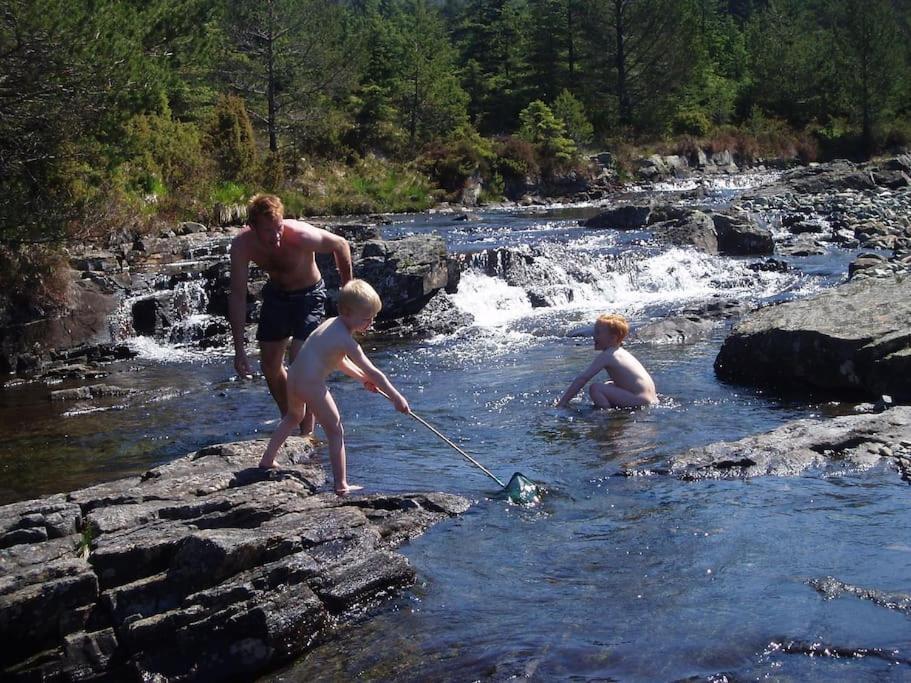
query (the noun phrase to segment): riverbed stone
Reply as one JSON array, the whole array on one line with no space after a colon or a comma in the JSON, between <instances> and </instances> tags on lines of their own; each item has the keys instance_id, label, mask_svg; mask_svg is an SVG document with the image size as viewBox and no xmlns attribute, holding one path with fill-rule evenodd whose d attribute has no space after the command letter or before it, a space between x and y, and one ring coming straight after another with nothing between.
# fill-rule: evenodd
<instances>
[{"instance_id":1,"label":"riverbed stone","mask_svg":"<svg viewBox=\"0 0 911 683\"><path fill-rule=\"evenodd\" d=\"M911 276L895 276L884 278L857 279L807 298L762 308L744 317L724 342L715 362L716 374L725 380L762 386L818 389L839 394L877 397L887 394L900 401L911 400L911 295Z\"/></svg>"},{"instance_id":2,"label":"riverbed stone","mask_svg":"<svg viewBox=\"0 0 911 683\"><path fill-rule=\"evenodd\" d=\"M342 499L327 491L324 467L308 440L293 436L278 454L275 471L257 468L266 439L212 445L139 475L77 491L0 507L0 531L11 545L0 550L0 636L4 643L0 666L4 680L67 680L110 679L213 681L251 678L302 653L353 611L374 603L415 580L415 570L393 549L439 521L466 511L470 503L455 495L435 493L351 495ZM8 536L21 532L38 534L33 537Z\"/></svg>"},{"instance_id":3,"label":"riverbed stone","mask_svg":"<svg viewBox=\"0 0 911 683\"><path fill-rule=\"evenodd\" d=\"M897 458L883 456L880 446L887 445L898 449L901 442L911 437L911 407L899 406L874 414L851 415L828 419L809 418L790 422L771 431L729 442L719 442L696 448L671 456L666 469L659 470L684 480L750 478L763 475L796 476L812 468L830 472L861 471L885 464L903 473Z\"/></svg>"}]
</instances>

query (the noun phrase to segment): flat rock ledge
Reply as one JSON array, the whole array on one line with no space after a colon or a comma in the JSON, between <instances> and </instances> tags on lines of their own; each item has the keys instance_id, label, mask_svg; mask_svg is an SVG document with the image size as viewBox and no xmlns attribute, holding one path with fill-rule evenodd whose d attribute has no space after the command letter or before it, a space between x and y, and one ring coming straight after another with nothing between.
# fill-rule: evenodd
<instances>
[{"instance_id":1,"label":"flat rock ledge","mask_svg":"<svg viewBox=\"0 0 911 683\"><path fill-rule=\"evenodd\" d=\"M326 474L305 440L292 437L277 457L278 470L266 471L256 467L266 442L261 440L213 445L137 476L79 490L0 507L0 678L7 680L213 681L247 679L302 654L350 613L373 604L416 579L408 560L391 550L437 522L468 510L469 501L454 495L435 493L338 497L322 490Z\"/></svg>"},{"instance_id":2,"label":"flat rock ledge","mask_svg":"<svg viewBox=\"0 0 911 683\"><path fill-rule=\"evenodd\" d=\"M806 419L790 422L774 430L731 442L719 442L671 456L666 467L625 470L624 475L666 474L684 480L751 478L764 475L795 476L811 469L819 469L830 474L861 471L884 465L896 468L905 480L911 482L911 407L901 405L879 413L852 415L826 419Z\"/></svg>"}]
</instances>

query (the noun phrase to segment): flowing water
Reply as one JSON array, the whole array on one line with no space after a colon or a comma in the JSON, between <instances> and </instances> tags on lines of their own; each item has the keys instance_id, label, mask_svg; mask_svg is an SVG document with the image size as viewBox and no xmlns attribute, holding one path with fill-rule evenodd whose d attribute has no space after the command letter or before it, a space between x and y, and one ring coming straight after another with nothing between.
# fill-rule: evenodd
<instances>
[{"instance_id":1,"label":"flowing water","mask_svg":"<svg viewBox=\"0 0 911 683\"><path fill-rule=\"evenodd\" d=\"M729 679L911 680L911 620L903 614L851 597L826 601L806 582L829 574L854 585L911 592L911 517L907 487L892 470L738 481L683 482L660 476L618 477L626 465L658 463L677 450L772 429L786 421L830 411L828 406L719 383L711 370L725 327L705 342L686 346L628 346L652 373L662 398L659 406L634 413L595 411L582 402L560 411L551 405L592 356L591 338L567 336L602 312L622 312L635 326L671 311L720 297L762 302L809 294L842 280L852 253L834 250L824 256L792 260L797 269L787 273L753 272L744 261L655 245L644 232L587 231L576 224L587 208L547 211L486 211L461 222L444 213L394 217L386 237L437 230L455 251L472 252L496 246L528 251L573 294L557 287L545 292L552 305L533 309L526 294L470 260L454 299L477 323L452 335L418 342L365 342L365 349L409 399L413 408L505 481L518 470L547 488L540 506L513 507L496 496L496 485L422 427L345 378L332 384L346 426L350 480L370 491L440 490L464 495L476 502L464 516L438 525L402 549L418 572L418 585L352 619L333 639L269 680L670 680L727 674ZM207 444L268 435L275 424L274 408L261 381L233 382L230 357L135 339L140 357L117 366L103 382L136 389L135 395L79 407L49 403L45 385L26 385L0 391L0 502L74 488L144 470ZM861 649L856 656L831 656L834 648ZM722 187L709 196L722 203L731 193Z\"/></svg>"}]
</instances>

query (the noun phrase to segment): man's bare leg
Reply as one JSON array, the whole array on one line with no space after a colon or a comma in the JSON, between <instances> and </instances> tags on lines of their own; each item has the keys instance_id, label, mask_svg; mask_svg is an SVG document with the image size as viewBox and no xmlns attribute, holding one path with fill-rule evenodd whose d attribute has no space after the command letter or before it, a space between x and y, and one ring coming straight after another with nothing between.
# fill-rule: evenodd
<instances>
[{"instance_id":1,"label":"man's bare leg","mask_svg":"<svg viewBox=\"0 0 911 683\"><path fill-rule=\"evenodd\" d=\"M306 404L303 418L300 423L300 434L305 436L309 435L312 436L315 425L315 416ZM289 364L293 363L298 353L304 342L298 339L292 339L289 352Z\"/></svg>"},{"instance_id":2,"label":"man's bare leg","mask_svg":"<svg viewBox=\"0 0 911 683\"><path fill-rule=\"evenodd\" d=\"M286 339L279 341L260 341L261 363L261 368L271 394L280 411L282 418L287 412L287 371L284 365L284 358L288 343Z\"/></svg>"},{"instance_id":3,"label":"man's bare leg","mask_svg":"<svg viewBox=\"0 0 911 683\"><path fill-rule=\"evenodd\" d=\"M630 407L634 407L650 405L652 403L648 399L616 386L612 381L604 383L593 383L590 387L589 392L594 405L601 408Z\"/></svg>"}]
</instances>

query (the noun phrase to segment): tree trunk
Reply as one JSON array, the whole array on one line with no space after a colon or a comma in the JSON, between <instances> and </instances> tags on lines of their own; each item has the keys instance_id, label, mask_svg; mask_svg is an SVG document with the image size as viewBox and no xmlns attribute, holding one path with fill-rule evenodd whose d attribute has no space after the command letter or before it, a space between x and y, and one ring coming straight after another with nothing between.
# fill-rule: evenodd
<instances>
[{"instance_id":1,"label":"tree trunk","mask_svg":"<svg viewBox=\"0 0 911 683\"><path fill-rule=\"evenodd\" d=\"M274 47L275 39L275 21L273 0L268 0L269 12L268 18L267 57L267 104L268 108L267 117L267 124L269 139L269 148L271 152L277 152L277 134L276 111Z\"/></svg>"}]
</instances>

